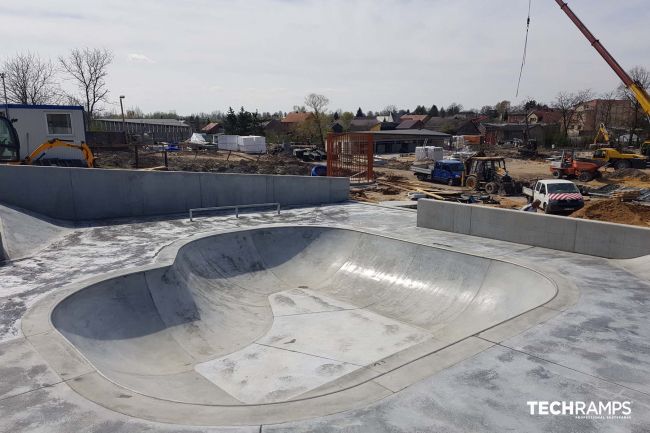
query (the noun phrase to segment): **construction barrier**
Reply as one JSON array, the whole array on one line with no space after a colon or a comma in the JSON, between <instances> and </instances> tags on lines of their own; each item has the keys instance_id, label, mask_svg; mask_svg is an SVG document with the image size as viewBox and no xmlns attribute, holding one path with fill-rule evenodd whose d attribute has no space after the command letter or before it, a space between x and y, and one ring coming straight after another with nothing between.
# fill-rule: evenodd
<instances>
[{"instance_id":1,"label":"construction barrier","mask_svg":"<svg viewBox=\"0 0 650 433\"><path fill-rule=\"evenodd\" d=\"M418 203L417 226L432 229L475 236L582 254L614 259L630 259L650 254L650 229L625 225L585 220L573 218L464 204L421 199Z\"/></svg>"}]
</instances>

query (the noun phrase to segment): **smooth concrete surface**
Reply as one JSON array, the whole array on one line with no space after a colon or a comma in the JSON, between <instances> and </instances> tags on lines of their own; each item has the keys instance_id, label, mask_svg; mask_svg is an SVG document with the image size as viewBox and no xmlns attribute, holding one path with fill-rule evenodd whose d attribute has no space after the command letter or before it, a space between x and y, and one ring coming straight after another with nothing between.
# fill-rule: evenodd
<instances>
[{"instance_id":1,"label":"smooth concrete surface","mask_svg":"<svg viewBox=\"0 0 650 433\"><path fill-rule=\"evenodd\" d=\"M418 202L418 227L429 228L552 249L614 259L629 259L650 254L650 229L639 227L563 217L538 213L527 213L519 211L423 199Z\"/></svg>"},{"instance_id":2,"label":"smooth concrete surface","mask_svg":"<svg viewBox=\"0 0 650 433\"><path fill-rule=\"evenodd\" d=\"M62 376L68 375L73 363L77 372L93 366L101 376L128 391L174 403L218 406L217 417L203 416L217 424L226 411L235 412L237 406L251 406L246 414L269 422L279 418L265 416L263 405L305 400L315 406L335 392L339 405L351 407L361 401L358 392L378 382L372 382L388 373L402 381L408 380L408 364L555 299L558 286L542 274L512 263L431 247L350 229L314 226L273 226L200 237L166 248L176 252L171 264L93 280L64 289L71 292L63 299L46 299L51 308L38 310L22 323L28 339ZM300 419L302 412L291 413L288 406L282 420ZM67 359L73 346L86 362ZM70 342L51 343L54 330ZM366 392L362 401L370 402L384 395ZM245 424L248 420L229 414L230 423ZM88 399L103 401L95 386ZM155 420L166 421L169 413L152 414ZM193 416L173 420L193 424ZM36 339L47 333L46 345ZM46 327L34 325L39 319Z\"/></svg>"},{"instance_id":3,"label":"smooth concrete surface","mask_svg":"<svg viewBox=\"0 0 650 433\"><path fill-rule=\"evenodd\" d=\"M312 205L342 202L348 200L349 179L325 177L229 174L181 172L164 172L137 170L117 170L5 165L0 167L0 203L16 206L52 218L75 221L162 215L185 213L191 208L209 207L278 202L282 205Z\"/></svg>"},{"instance_id":4,"label":"smooth concrete surface","mask_svg":"<svg viewBox=\"0 0 650 433\"><path fill-rule=\"evenodd\" d=\"M0 263L4 257L5 260L16 260L33 255L51 243L62 237L70 231L70 227L58 221L52 221L44 220L42 216L31 215L22 210L0 205Z\"/></svg>"},{"instance_id":5,"label":"smooth concrete surface","mask_svg":"<svg viewBox=\"0 0 650 433\"><path fill-rule=\"evenodd\" d=\"M613 260L416 227L416 212L360 204L349 204L288 210L279 216L266 213L203 218L191 223L185 219L151 218L75 228L34 255L0 267L0 432L205 432L216 433L303 432L340 433L505 432L646 432L650 423L650 289L647 257L631 260ZM102 282L109 271L117 278L158 269L162 260L171 262L178 253L168 247L217 232L268 227L275 224L296 225L345 226L427 246L500 259L539 271L558 283L558 296L542 306L441 349L433 339L411 346L367 368L352 372L302 395L305 399L287 403L237 406L237 413L223 411L217 424L214 407L199 405L190 413L184 405L147 397L107 381L48 321L33 320L36 316L49 317L52 307L82 288ZM624 419L578 418L568 415L530 415L527 400L606 402L631 400L632 414ZM348 302L307 288L294 287L276 293L268 301L280 316L346 312ZM197 398L206 390L196 381L189 382ZM69 355L52 358L50 354L68 348ZM285 422L287 414L299 414L299 421ZM246 425L225 427L238 420L247 419ZM369 382L377 370L385 373ZM178 420L192 418L193 426ZM326 398L306 398L327 393ZM152 421L162 415L165 423ZM349 388L350 381L362 384ZM96 404L83 395L92 395ZM409 358L413 361L398 369Z\"/></svg>"}]
</instances>

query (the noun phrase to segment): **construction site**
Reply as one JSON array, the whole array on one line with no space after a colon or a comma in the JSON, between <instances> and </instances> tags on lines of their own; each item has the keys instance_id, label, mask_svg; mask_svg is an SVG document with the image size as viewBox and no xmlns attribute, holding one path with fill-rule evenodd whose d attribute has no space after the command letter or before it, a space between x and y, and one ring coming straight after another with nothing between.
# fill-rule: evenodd
<instances>
[{"instance_id":1,"label":"construction site","mask_svg":"<svg viewBox=\"0 0 650 433\"><path fill-rule=\"evenodd\" d=\"M7 103L6 89L0 117L0 432L366 433L467 432L649 432L650 424L650 136L635 128L637 147L625 144L612 126L600 121L583 146L565 127L562 145L532 135L544 128L528 124L550 112L526 108L523 124L459 117L453 134L425 128L440 117L410 113L351 117L348 125L336 111L330 119L312 98L313 113L300 109L249 129L232 130L233 108L222 122L192 125L181 119L145 118L96 118L93 125L84 105ZM650 123L650 95L627 73L564 1L556 0L557 20L568 18L610 68ZM314 141L298 135L317 124Z\"/></svg>"}]
</instances>

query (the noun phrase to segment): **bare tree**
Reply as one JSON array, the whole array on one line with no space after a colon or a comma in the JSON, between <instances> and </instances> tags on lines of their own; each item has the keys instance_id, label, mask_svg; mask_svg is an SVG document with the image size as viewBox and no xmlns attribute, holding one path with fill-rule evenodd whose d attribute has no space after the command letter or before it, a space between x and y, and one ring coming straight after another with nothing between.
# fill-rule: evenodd
<instances>
[{"instance_id":1,"label":"bare tree","mask_svg":"<svg viewBox=\"0 0 650 433\"><path fill-rule=\"evenodd\" d=\"M600 104L597 105L596 110L597 110L594 117L594 122L593 129L597 130L601 122L607 126L611 126L612 120L612 114L614 107L616 103L616 93L617 92L613 91L602 93Z\"/></svg>"},{"instance_id":2,"label":"bare tree","mask_svg":"<svg viewBox=\"0 0 650 433\"><path fill-rule=\"evenodd\" d=\"M309 107L313 112L314 120L317 126L321 146L325 147L325 134L324 130L327 126L325 121L327 117L326 114L326 108L330 101L326 96L312 93L305 98L305 106Z\"/></svg>"},{"instance_id":3,"label":"bare tree","mask_svg":"<svg viewBox=\"0 0 650 433\"><path fill-rule=\"evenodd\" d=\"M630 128L629 137L629 145L632 145L632 138L634 137L641 122L640 118L643 113L639 102L631 91L622 83L618 88L618 94L623 98L631 101L633 109L633 116L631 116L629 127ZM647 90L650 90L650 71L642 66L636 66L629 71L629 74L634 81L640 86Z\"/></svg>"},{"instance_id":4,"label":"bare tree","mask_svg":"<svg viewBox=\"0 0 650 433\"><path fill-rule=\"evenodd\" d=\"M51 62L42 60L38 55L29 52L25 53L20 53L5 61L2 68L6 75L7 97L9 101L14 103L34 105L41 104L55 103L59 101L61 94L55 76L55 70Z\"/></svg>"},{"instance_id":5,"label":"bare tree","mask_svg":"<svg viewBox=\"0 0 650 433\"><path fill-rule=\"evenodd\" d=\"M564 137L568 139L568 132L570 124L576 120L577 120L577 113L576 108L591 99L591 91L587 89L575 93L563 92L559 93L552 105L555 110L560 113Z\"/></svg>"},{"instance_id":6,"label":"bare tree","mask_svg":"<svg viewBox=\"0 0 650 433\"><path fill-rule=\"evenodd\" d=\"M85 108L87 114L86 123L88 128L99 105L107 100L108 90L106 83L106 78L108 74L108 66L112 63L113 55L111 51L104 49L96 49L84 48L83 50L77 49L72 50L68 57L59 57L59 62L64 70L75 83L78 88L79 92L77 99L81 101Z\"/></svg>"}]
</instances>

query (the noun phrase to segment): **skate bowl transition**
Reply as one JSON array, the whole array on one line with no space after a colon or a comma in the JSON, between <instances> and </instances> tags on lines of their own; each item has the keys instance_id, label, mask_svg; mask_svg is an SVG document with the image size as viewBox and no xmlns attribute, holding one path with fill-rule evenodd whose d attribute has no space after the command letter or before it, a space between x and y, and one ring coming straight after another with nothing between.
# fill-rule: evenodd
<instances>
[{"instance_id":1,"label":"skate bowl transition","mask_svg":"<svg viewBox=\"0 0 650 433\"><path fill-rule=\"evenodd\" d=\"M460 341L546 303L556 296L557 284L536 271L507 262L417 244L355 230L310 226L282 226L229 232L192 239L177 247L167 266L154 266L76 287L43 309L52 328L50 335L61 339L61 344L44 343L34 337L36 347L54 367L66 364L61 358L73 357L90 372L67 382L76 392L113 410L148 419L206 425L232 425L284 421L332 413L370 403L391 394L389 381L399 377L400 389L423 378L410 372L409 364L451 347ZM435 372L435 357L424 364ZM458 354L459 361L468 355Z\"/></svg>"}]
</instances>

